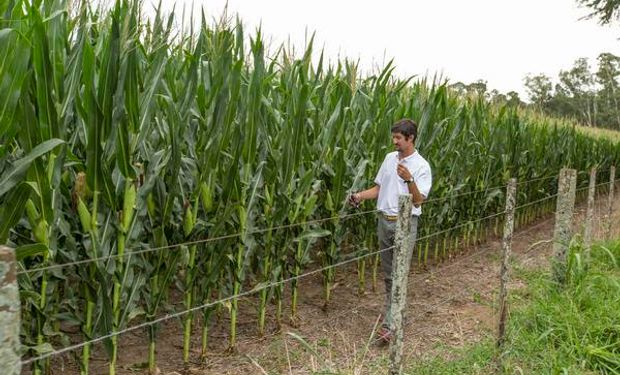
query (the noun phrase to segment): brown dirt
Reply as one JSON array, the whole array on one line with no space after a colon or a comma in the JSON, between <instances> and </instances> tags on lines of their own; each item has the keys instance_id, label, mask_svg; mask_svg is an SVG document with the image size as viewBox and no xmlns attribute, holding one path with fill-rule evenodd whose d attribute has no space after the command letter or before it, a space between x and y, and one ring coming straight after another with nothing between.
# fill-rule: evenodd
<instances>
[{"instance_id":1,"label":"brown dirt","mask_svg":"<svg viewBox=\"0 0 620 375\"><path fill-rule=\"evenodd\" d=\"M369 286L365 294L359 296L356 267L352 265L337 271L337 284L333 290L333 299L326 312L322 308L322 282L319 274L300 281L299 321L296 328L286 323L278 333L271 317L269 329L271 333L261 339L256 333L256 298L243 298L239 304L241 310L238 326L238 339L237 354L226 353L228 325L227 312L223 311L219 320L210 331L209 355L204 361L200 360L200 324L196 318L192 344L192 364L185 369L182 362L182 328L179 320L170 320L161 326L157 347L157 359L161 374L311 374L321 370L349 374L380 374L387 373L389 350L368 341L382 310L384 301L383 284L379 280L376 293ZM444 348L455 348L474 343L495 334L497 322L496 303L499 280L498 274L501 243L497 238L491 238L485 244L466 250L454 259L426 268L414 267L409 278L407 322L405 333L405 361L419 360L437 355L450 355ZM525 267L547 267L551 249L550 239L553 234L554 217L550 215L527 227L516 229L512 245L513 263ZM135 331L121 336L120 367L118 374L147 373L142 364L146 361L147 351L146 332ZM602 239L602 220L606 198L602 195L596 202L594 239ZM92 360L92 374L107 374L107 357L99 346ZM71 374L77 372L72 358L55 358L55 374ZM613 227L615 238L620 237L620 200L616 200ZM584 220L586 206L582 204L576 208L575 224L578 231ZM522 288L525 284L524 280L512 279L510 289ZM307 346L289 334L293 332L304 340ZM371 283L368 271L367 282Z\"/></svg>"}]
</instances>

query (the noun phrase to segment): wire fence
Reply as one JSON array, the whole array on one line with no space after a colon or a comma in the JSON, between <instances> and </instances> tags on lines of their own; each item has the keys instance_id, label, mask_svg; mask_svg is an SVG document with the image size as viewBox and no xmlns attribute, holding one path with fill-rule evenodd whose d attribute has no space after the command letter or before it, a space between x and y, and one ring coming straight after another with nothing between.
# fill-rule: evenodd
<instances>
[{"instance_id":1,"label":"wire fence","mask_svg":"<svg viewBox=\"0 0 620 375\"><path fill-rule=\"evenodd\" d=\"M525 250L513 254L512 263L516 265L524 266L532 259L534 251L540 249L541 246L549 246L553 244L553 238L543 237L543 239L538 239ZM426 313L437 310L440 307L448 303L461 300L468 293L460 288L457 292L444 297L433 303L417 303L417 305L424 307ZM456 266L461 266L470 261L489 253L489 249L484 247L479 250L460 258L441 268L436 274L443 273ZM554 221L555 215L550 216L527 228L519 231L512 236L513 241L522 237L529 235ZM593 208L596 211L593 216L595 222L600 223L608 219L602 210L607 210L607 206L605 200L607 197L603 197L604 199L595 200ZM574 209L574 221L573 226L574 233L579 233L581 229L580 225L586 212L586 204L582 204ZM410 280L409 286L416 283L427 277L427 274ZM492 304L493 315L496 316L498 312L497 306ZM595 185L595 188L605 185L609 185L609 181ZM606 238L600 234L594 237L600 241ZM545 199L552 199L557 197L557 195L555 195Z\"/></svg>"},{"instance_id":2,"label":"wire fence","mask_svg":"<svg viewBox=\"0 0 620 375\"><path fill-rule=\"evenodd\" d=\"M164 315L162 317L139 324L86 341L60 349L49 352L36 357L30 358L22 362L22 366L38 361L57 355L82 348L87 345L91 345L116 336L150 326L197 311L201 310L254 294L266 289L288 283L294 280L298 280L336 268L369 257L394 249L394 246L386 248L360 255L351 257L342 261L292 277L277 281L264 284L247 291L243 292L181 311ZM420 240L433 237L456 229L473 222L477 222L489 219L503 214L503 211L498 213L456 226L455 227L418 238Z\"/></svg>"},{"instance_id":3,"label":"wire fence","mask_svg":"<svg viewBox=\"0 0 620 375\"><path fill-rule=\"evenodd\" d=\"M525 264L531 257L532 252L537 249L542 245L549 245L553 243L553 238L547 238L536 242L520 253L514 259L514 263L519 264ZM449 269L463 264L489 252L485 247L466 256L462 257L446 266L442 267L438 273L443 273ZM555 215L551 216L513 235L513 240L526 236L555 220ZM439 300L440 301L430 304L423 304L427 311L432 311L445 304L456 300L464 294L461 292L457 292ZM606 219L605 214L602 214L601 209L608 209L600 199L594 207L598 212L592 216L598 219L597 222L600 223ZM515 210L537 204L547 200L557 198L558 194L550 196L515 208ZM575 209L573 216L577 218L585 213L585 207ZM414 278L410 281L409 286L422 280L425 276ZM602 182L593 187L597 189L602 186L608 186L610 182ZM579 224L575 222L574 227L575 234L579 232ZM577 192L589 189L588 187L575 190ZM595 237L599 240L605 239L600 235ZM613 182L620 182L619 178ZM493 313L497 313L496 308Z\"/></svg>"},{"instance_id":4,"label":"wire fence","mask_svg":"<svg viewBox=\"0 0 620 375\"><path fill-rule=\"evenodd\" d=\"M252 295L266 289L286 284L294 280L298 280L369 257L374 256L386 251L392 250L395 246L390 247L353 256L333 264L303 273L299 275L268 283L261 284L249 290L230 296L196 306L180 311L163 315L163 316L82 342L44 353L21 361L22 366L79 349L125 333L148 327L194 312ZM463 227L504 215L506 211L502 211L474 220L470 220L450 228L419 237L417 242L451 232ZM377 209L329 218L312 220L306 222L258 230L252 233L263 233L270 230L289 228L294 226L322 222L337 219L341 219L378 212ZM114 256L104 257L55 265L22 271L20 274L82 264L90 262L112 259ZM443 272L466 262L485 253L489 249L482 248L446 265L441 268L440 272ZM523 236L548 223L554 217L550 217L514 234L513 239ZM241 234L235 234L179 244L174 245L175 247L237 237ZM557 193L547 197L515 207L515 211L524 208L539 204L551 199L557 198ZM130 252L130 256L159 250L172 247L162 247ZM432 305L432 310L454 299L453 295ZM410 278L409 285L422 280L424 276ZM601 208L605 205L597 204L597 217L603 217ZM596 189L604 185L610 185L609 181L595 185ZM525 253L527 255L533 248L529 248ZM544 179L540 178L532 181L539 181ZM586 190L581 188L576 191ZM475 193L469 192L462 195ZM613 182L619 182L620 178ZM454 197L444 198L449 199Z\"/></svg>"},{"instance_id":5,"label":"wire fence","mask_svg":"<svg viewBox=\"0 0 620 375\"><path fill-rule=\"evenodd\" d=\"M372 209L363 211L344 214L323 218L253 230L243 233L241 232L206 238L163 246L140 249L136 247L129 247L121 254L110 254L105 256L95 257L79 260L28 269L22 269L17 271L17 275L23 275L38 272L49 271L63 268L100 262L108 262L111 260L123 259L146 254L163 250L176 250L184 247L238 238L244 235L254 235L281 230L294 228L307 225L319 224L336 220L340 221L355 217L363 216L368 214L379 213L380 209ZM422 203L422 206L463 197L474 194L506 188L505 183L504 185L480 189L472 191L449 195L445 197L426 200ZM558 176L547 176L524 181L517 183L521 185L556 178ZM390 207L387 209L396 209L399 207Z\"/></svg>"},{"instance_id":6,"label":"wire fence","mask_svg":"<svg viewBox=\"0 0 620 375\"><path fill-rule=\"evenodd\" d=\"M557 198L558 194L554 194L537 200L535 200L535 201L520 205L515 207L515 211L528 207L547 201L552 199Z\"/></svg>"}]
</instances>

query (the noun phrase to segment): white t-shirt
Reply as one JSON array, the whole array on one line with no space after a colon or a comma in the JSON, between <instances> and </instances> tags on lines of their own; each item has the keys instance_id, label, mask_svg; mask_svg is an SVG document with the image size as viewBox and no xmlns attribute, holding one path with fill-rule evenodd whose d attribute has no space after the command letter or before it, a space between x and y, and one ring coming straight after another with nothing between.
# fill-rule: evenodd
<instances>
[{"instance_id":1,"label":"white t-shirt","mask_svg":"<svg viewBox=\"0 0 620 375\"><path fill-rule=\"evenodd\" d=\"M408 186L404 181L397 173L397 165L400 163L404 164L410 172L418 189L426 200L431 189L432 181L431 169L429 164L417 151L405 158L399 161L398 156L398 152L394 151L386 155L384 160L375 179L375 183L380 186L377 204L377 209L387 215L397 215L399 195L404 194L409 194ZM421 204L419 207L412 206L412 215L418 216L422 214Z\"/></svg>"}]
</instances>

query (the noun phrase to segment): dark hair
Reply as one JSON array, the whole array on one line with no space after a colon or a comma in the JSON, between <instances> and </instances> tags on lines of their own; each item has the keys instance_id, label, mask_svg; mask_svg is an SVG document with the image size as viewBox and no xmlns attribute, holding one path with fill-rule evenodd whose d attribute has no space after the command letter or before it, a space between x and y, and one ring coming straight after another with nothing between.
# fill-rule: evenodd
<instances>
[{"instance_id":1,"label":"dark hair","mask_svg":"<svg viewBox=\"0 0 620 375\"><path fill-rule=\"evenodd\" d=\"M417 139L417 124L413 120L407 119L401 119L394 124L391 129L391 133L399 133L408 138L412 136L414 141Z\"/></svg>"}]
</instances>

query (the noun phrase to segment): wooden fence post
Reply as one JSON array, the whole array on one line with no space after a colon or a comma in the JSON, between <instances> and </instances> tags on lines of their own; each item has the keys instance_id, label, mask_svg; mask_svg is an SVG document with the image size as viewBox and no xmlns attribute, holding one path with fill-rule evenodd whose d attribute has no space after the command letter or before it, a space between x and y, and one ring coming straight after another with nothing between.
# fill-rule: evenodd
<instances>
[{"instance_id":1,"label":"wooden fence post","mask_svg":"<svg viewBox=\"0 0 620 375\"><path fill-rule=\"evenodd\" d=\"M407 278L410 266L408 259L407 253L412 250L414 243L411 233L412 209L411 195L399 195L399 214L396 229L393 256L391 303L390 308L393 327L390 328L394 335L390 343L390 375L402 374L403 324L403 314L406 305L407 289Z\"/></svg>"},{"instance_id":2,"label":"wooden fence post","mask_svg":"<svg viewBox=\"0 0 620 375\"><path fill-rule=\"evenodd\" d=\"M596 177L597 171L596 166L590 170L589 185L586 218L584 230L584 245L588 252L591 246L592 242L592 224L594 212L594 204L596 185Z\"/></svg>"},{"instance_id":3,"label":"wooden fence post","mask_svg":"<svg viewBox=\"0 0 620 375\"><path fill-rule=\"evenodd\" d=\"M609 240L611 236L611 229L613 221L613 206L615 182L615 165L610 168L609 194L608 197L607 218L605 239Z\"/></svg>"},{"instance_id":4,"label":"wooden fence post","mask_svg":"<svg viewBox=\"0 0 620 375\"><path fill-rule=\"evenodd\" d=\"M568 247L572 237L572 224L576 187L576 170L564 168L560 172L556 210L554 236L553 248L554 258L552 261L552 267L554 280L563 285L566 280L566 260Z\"/></svg>"},{"instance_id":5,"label":"wooden fence post","mask_svg":"<svg viewBox=\"0 0 620 375\"><path fill-rule=\"evenodd\" d=\"M499 349L503 344L504 340L507 311L507 285L509 281L509 273L508 264L511 251L511 246L514 227L514 219L516 196L516 178L511 178L507 186L506 197L505 219L502 244L502 261L500 271L499 313L498 333L497 346Z\"/></svg>"},{"instance_id":6,"label":"wooden fence post","mask_svg":"<svg viewBox=\"0 0 620 375\"><path fill-rule=\"evenodd\" d=\"M0 364L1 372L10 375L17 375L21 373L20 346L19 334L20 332L20 303L19 292L16 277L16 266L14 249L0 245Z\"/></svg>"}]
</instances>

